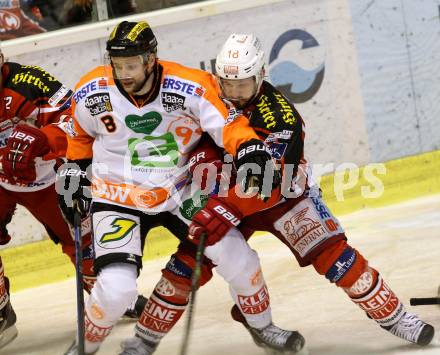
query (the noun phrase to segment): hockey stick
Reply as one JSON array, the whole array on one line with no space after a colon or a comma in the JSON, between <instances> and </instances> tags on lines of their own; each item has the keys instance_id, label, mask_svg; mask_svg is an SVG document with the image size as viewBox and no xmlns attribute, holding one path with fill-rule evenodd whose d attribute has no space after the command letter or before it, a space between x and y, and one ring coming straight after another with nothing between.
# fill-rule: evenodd
<instances>
[{"instance_id":1,"label":"hockey stick","mask_svg":"<svg viewBox=\"0 0 440 355\"><path fill-rule=\"evenodd\" d=\"M76 287L77 289L77 331L78 351L78 355L85 355L85 333L84 310L83 280L82 273L82 244L81 221L81 217L79 212L75 208L74 217L74 228L75 250Z\"/></svg>"},{"instance_id":2,"label":"hockey stick","mask_svg":"<svg viewBox=\"0 0 440 355\"><path fill-rule=\"evenodd\" d=\"M438 290L438 295L437 297L423 298L411 298L410 300L410 304L411 306L426 305L435 305L439 304L440 306L440 286Z\"/></svg>"},{"instance_id":3,"label":"hockey stick","mask_svg":"<svg viewBox=\"0 0 440 355\"><path fill-rule=\"evenodd\" d=\"M186 326L185 324L184 336L181 348L180 355L186 355L189 342L190 334L191 330L197 290L199 285L204 254L205 247L205 243L207 235L206 233L203 233L200 238L197 248L195 264L191 280L191 292L190 299L188 304L187 313Z\"/></svg>"},{"instance_id":4,"label":"hockey stick","mask_svg":"<svg viewBox=\"0 0 440 355\"><path fill-rule=\"evenodd\" d=\"M433 297L429 298L411 298L410 300L410 304L411 306L426 305L434 305L439 304L440 306L440 297Z\"/></svg>"}]
</instances>

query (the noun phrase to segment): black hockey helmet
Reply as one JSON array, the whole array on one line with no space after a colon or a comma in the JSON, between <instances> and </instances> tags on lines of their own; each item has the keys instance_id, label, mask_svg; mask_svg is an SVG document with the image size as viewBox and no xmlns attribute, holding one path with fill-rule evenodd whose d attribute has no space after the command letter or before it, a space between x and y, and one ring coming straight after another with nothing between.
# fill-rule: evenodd
<instances>
[{"instance_id":1,"label":"black hockey helmet","mask_svg":"<svg viewBox=\"0 0 440 355\"><path fill-rule=\"evenodd\" d=\"M155 36L149 25L146 21L134 22L123 21L114 28L106 44L106 49L111 57L121 57L134 56L147 53L155 53L157 50L157 41Z\"/></svg>"}]
</instances>

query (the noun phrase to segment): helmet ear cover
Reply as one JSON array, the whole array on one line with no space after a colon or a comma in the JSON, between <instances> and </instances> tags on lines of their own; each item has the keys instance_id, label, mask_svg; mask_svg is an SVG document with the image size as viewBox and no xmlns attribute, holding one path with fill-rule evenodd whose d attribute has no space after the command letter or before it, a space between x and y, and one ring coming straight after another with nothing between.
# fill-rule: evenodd
<instances>
[{"instance_id":1,"label":"helmet ear cover","mask_svg":"<svg viewBox=\"0 0 440 355\"><path fill-rule=\"evenodd\" d=\"M144 21L138 22L133 22L123 21L114 28L106 44L106 49L110 57L126 57L146 54L147 53L157 53L157 41L155 36L148 23Z\"/></svg>"}]
</instances>

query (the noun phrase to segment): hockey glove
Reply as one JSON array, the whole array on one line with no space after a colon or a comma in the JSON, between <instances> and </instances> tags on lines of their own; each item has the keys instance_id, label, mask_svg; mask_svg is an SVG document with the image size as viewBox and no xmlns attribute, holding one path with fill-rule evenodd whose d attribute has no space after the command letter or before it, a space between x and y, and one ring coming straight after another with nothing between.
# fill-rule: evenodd
<instances>
[{"instance_id":1,"label":"hockey glove","mask_svg":"<svg viewBox=\"0 0 440 355\"><path fill-rule=\"evenodd\" d=\"M252 192L252 190L256 189L260 198L267 202L273 189L281 184L281 175L275 164L267 146L260 140L256 139L250 140L241 144L237 151L236 162L238 182L243 187L243 191L246 193Z\"/></svg>"},{"instance_id":2,"label":"hockey glove","mask_svg":"<svg viewBox=\"0 0 440 355\"><path fill-rule=\"evenodd\" d=\"M188 238L191 242L197 245L199 242L200 238L203 233L207 233L206 246L213 245L223 238L230 228L238 226L241 220L242 215L216 197L211 197L203 208L195 214L190 225L189 224Z\"/></svg>"},{"instance_id":3,"label":"hockey glove","mask_svg":"<svg viewBox=\"0 0 440 355\"><path fill-rule=\"evenodd\" d=\"M37 128L22 124L18 124L15 128L13 132L8 138L7 145L3 151L2 164L3 173L11 183L29 183L34 182L36 178L35 159L37 157L41 157L50 152L47 136Z\"/></svg>"},{"instance_id":4,"label":"hockey glove","mask_svg":"<svg viewBox=\"0 0 440 355\"><path fill-rule=\"evenodd\" d=\"M91 164L91 159L84 159L82 160L74 160L62 165L58 170L57 175L57 186L56 186L59 198L59 202L60 208L66 220L73 226L74 222L74 217L75 211L79 212L82 220L88 216L92 198L91 197L91 178L87 172L88 168Z\"/></svg>"}]
</instances>

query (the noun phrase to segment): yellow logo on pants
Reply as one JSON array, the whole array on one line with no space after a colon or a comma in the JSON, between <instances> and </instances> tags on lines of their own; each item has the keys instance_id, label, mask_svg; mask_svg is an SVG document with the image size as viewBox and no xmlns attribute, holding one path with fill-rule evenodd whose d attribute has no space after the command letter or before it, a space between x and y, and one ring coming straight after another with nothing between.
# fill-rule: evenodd
<instances>
[{"instance_id":1,"label":"yellow logo on pants","mask_svg":"<svg viewBox=\"0 0 440 355\"><path fill-rule=\"evenodd\" d=\"M137 225L135 221L129 219L121 218L115 218L110 225L116 229L111 232L106 233L101 237L100 242L103 243L112 242L120 240L127 236Z\"/></svg>"}]
</instances>

